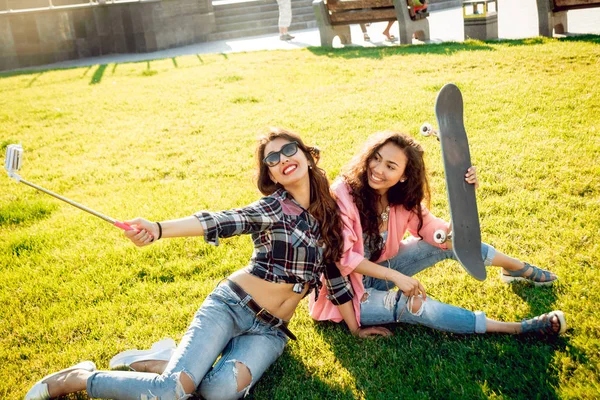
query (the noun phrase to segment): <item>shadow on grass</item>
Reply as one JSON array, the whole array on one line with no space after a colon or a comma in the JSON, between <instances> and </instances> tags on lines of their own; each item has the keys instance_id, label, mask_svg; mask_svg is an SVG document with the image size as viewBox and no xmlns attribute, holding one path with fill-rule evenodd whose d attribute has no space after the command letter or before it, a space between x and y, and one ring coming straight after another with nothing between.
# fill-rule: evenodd
<instances>
[{"instance_id":1,"label":"shadow on grass","mask_svg":"<svg viewBox=\"0 0 600 400\"><path fill-rule=\"evenodd\" d=\"M260 379L250 393L247 399L271 399L284 400L288 399L292 400L301 399L351 399L355 397L349 388L336 387L322 380L310 372L306 367L302 359L294 355L290 350L288 346L281 357L271 366Z\"/></svg>"},{"instance_id":2,"label":"shadow on grass","mask_svg":"<svg viewBox=\"0 0 600 400\"><path fill-rule=\"evenodd\" d=\"M107 67L107 64L100 64L94 73L90 82L90 86L91 85L99 84L102 80L105 71Z\"/></svg>"},{"instance_id":3,"label":"shadow on grass","mask_svg":"<svg viewBox=\"0 0 600 400\"><path fill-rule=\"evenodd\" d=\"M338 49L323 47L310 47L307 49L317 56L326 56L332 58L369 58L380 59L391 56L398 55L428 54L451 55L458 52L471 51L496 51L495 45L524 46L537 45L555 41L574 42L587 42L595 44L600 44L600 35L575 35L562 38L552 38L538 37L513 40L512 39L483 41L469 40L462 42L455 42L433 43L418 45L408 45L384 47L371 47L367 48L359 47L349 47Z\"/></svg>"},{"instance_id":4,"label":"shadow on grass","mask_svg":"<svg viewBox=\"0 0 600 400\"><path fill-rule=\"evenodd\" d=\"M577 34L572 35L559 38L551 38L541 37L527 38L515 40L511 40L505 39L501 40L489 41L486 43L495 43L508 45L509 47L516 46L522 46L542 44L551 42L555 41L562 42L585 42L595 44L600 44L600 35L586 34L581 35Z\"/></svg>"},{"instance_id":5,"label":"shadow on grass","mask_svg":"<svg viewBox=\"0 0 600 400\"><path fill-rule=\"evenodd\" d=\"M37 221L49 218L53 211L58 207L53 204L51 204L41 201L31 201L17 200L11 202L4 206L0 206L0 227L11 226L27 226Z\"/></svg>"},{"instance_id":6,"label":"shadow on grass","mask_svg":"<svg viewBox=\"0 0 600 400\"><path fill-rule=\"evenodd\" d=\"M559 284L555 284L549 287L536 287L527 283L521 282L515 282L511 284L511 290L523 300L530 305L531 313L534 315L539 315L553 310L557 300L560 289Z\"/></svg>"},{"instance_id":7,"label":"shadow on grass","mask_svg":"<svg viewBox=\"0 0 600 400\"><path fill-rule=\"evenodd\" d=\"M367 398L459 398L480 399L493 397L530 399L535 398L554 399L559 397L554 389L560 385L557 373L551 364L556 351L565 349L568 345L565 339L553 337L540 338L503 335L454 335L432 330L421 326L405 325L388 327L395 333L389 338L358 339L350 335L344 327L333 323L317 323L316 331L330 346L339 362L355 377L357 389L363 391Z\"/></svg>"},{"instance_id":8,"label":"shadow on grass","mask_svg":"<svg viewBox=\"0 0 600 400\"><path fill-rule=\"evenodd\" d=\"M36 80L40 78L39 77L45 73L45 71L43 71L39 73L31 79L27 86L27 88L30 88Z\"/></svg>"},{"instance_id":9,"label":"shadow on grass","mask_svg":"<svg viewBox=\"0 0 600 400\"><path fill-rule=\"evenodd\" d=\"M585 42L592 43L600 45L600 35L584 34L580 35L578 34L576 35L569 36L560 39L561 41L576 42Z\"/></svg>"},{"instance_id":10,"label":"shadow on grass","mask_svg":"<svg viewBox=\"0 0 600 400\"><path fill-rule=\"evenodd\" d=\"M87 76L88 72L92 69L93 66L88 66L83 73L81 77L83 78L83 77Z\"/></svg>"},{"instance_id":11,"label":"shadow on grass","mask_svg":"<svg viewBox=\"0 0 600 400\"><path fill-rule=\"evenodd\" d=\"M464 43L454 42L448 42L436 44L410 45L383 47L371 47L367 48L359 47L348 47L339 49L323 47L309 47L308 50L317 56L326 56L332 58L345 58L349 59L356 58L369 58L380 59L391 56L398 55L429 54L436 54L449 55L463 51L495 51L493 47L482 42L469 41Z\"/></svg>"},{"instance_id":12,"label":"shadow on grass","mask_svg":"<svg viewBox=\"0 0 600 400\"><path fill-rule=\"evenodd\" d=\"M496 51L495 45L521 46L542 44L553 41L576 42L586 42L600 45L600 35L585 34L567 36L563 38L550 38L538 37L514 40L510 39L503 40L481 41L470 40L463 42L455 42L433 43L418 45L408 45L384 47L349 47L338 49L323 47L308 47L308 50L317 56L325 56L333 58L370 58L381 59L389 56L407 54L443 54L450 55L458 52L469 51ZM83 66L71 67L23 69L5 72L0 72L0 79L18 76L38 74L49 71L75 69ZM162 60L170 57L149 60L114 63L112 73L114 73L118 65ZM175 68L180 67L174 57L171 59ZM230 57L225 53L219 53L226 61ZM204 61L200 55L196 54L200 64L204 64ZM89 66L83 74L84 77L93 66ZM37 79L34 78L29 86ZM99 65L105 69L106 65Z\"/></svg>"},{"instance_id":13,"label":"shadow on grass","mask_svg":"<svg viewBox=\"0 0 600 400\"><path fill-rule=\"evenodd\" d=\"M490 398L531 399L556 399L560 397L554 388L560 387L557 372L551 365L555 351L562 351L581 364L587 362L583 352L562 338L550 337L542 338L501 335L474 335L470 336L447 334L419 326L388 326L395 334L389 338L378 337L367 339L360 339L350 335L343 325L325 322L314 323L316 334L321 336L340 364L353 378L352 386L367 399L438 399L486 399ZM314 399L356 399L351 387L344 387L323 381L307 368L301 355L296 355L288 347L283 354L264 374L251 390L247 399L275 399L279 400ZM66 398L88 400L84 393L79 393ZM203 400L196 393L191 400Z\"/></svg>"},{"instance_id":14,"label":"shadow on grass","mask_svg":"<svg viewBox=\"0 0 600 400\"><path fill-rule=\"evenodd\" d=\"M31 87L41 75L48 72L68 70L79 69L83 69L82 78L84 78L94 66L97 68L90 84L96 84L100 83L108 64L93 64L95 65L83 66L73 66L49 68L44 68L42 67L34 69L22 69L4 72L0 71L0 80L6 78L31 75L38 75L33 77L26 87ZM142 75L149 76L155 75L157 72L151 69L151 62L171 59L174 68L180 68L180 67L175 57L166 57L147 60L122 62L120 63L112 63L113 65L111 72L113 75L119 65L136 64L146 64L146 70L142 72ZM200 65L204 64L204 61L199 54L195 54L199 61ZM228 56L223 53L223 57L227 60ZM189 66L184 68L190 68ZM183 55L187 56L188 54Z\"/></svg>"}]
</instances>

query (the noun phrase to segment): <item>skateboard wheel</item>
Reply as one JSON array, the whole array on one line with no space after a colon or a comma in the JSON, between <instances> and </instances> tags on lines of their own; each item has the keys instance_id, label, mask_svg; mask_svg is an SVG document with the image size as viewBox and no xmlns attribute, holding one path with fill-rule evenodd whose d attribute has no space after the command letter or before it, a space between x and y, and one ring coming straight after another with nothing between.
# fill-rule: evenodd
<instances>
[{"instance_id":1,"label":"skateboard wheel","mask_svg":"<svg viewBox=\"0 0 600 400\"><path fill-rule=\"evenodd\" d=\"M439 244L445 243L447 239L447 235L445 231L443 230L438 230L434 232L434 241Z\"/></svg>"},{"instance_id":2,"label":"skateboard wheel","mask_svg":"<svg viewBox=\"0 0 600 400\"><path fill-rule=\"evenodd\" d=\"M422 135L427 137L431 135L433 131L432 125L428 123L425 123L421 126L420 131Z\"/></svg>"}]
</instances>

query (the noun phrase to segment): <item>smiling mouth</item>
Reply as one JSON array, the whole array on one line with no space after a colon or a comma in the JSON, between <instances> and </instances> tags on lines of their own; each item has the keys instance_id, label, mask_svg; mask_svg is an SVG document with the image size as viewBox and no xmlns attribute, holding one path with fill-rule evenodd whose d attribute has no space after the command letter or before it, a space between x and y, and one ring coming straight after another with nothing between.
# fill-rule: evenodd
<instances>
[{"instance_id":1,"label":"smiling mouth","mask_svg":"<svg viewBox=\"0 0 600 400\"><path fill-rule=\"evenodd\" d=\"M383 181L384 180L376 177L371 173L370 176L372 181L374 181L376 183L382 183Z\"/></svg>"},{"instance_id":2,"label":"smiling mouth","mask_svg":"<svg viewBox=\"0 0 600 400\"><path fill-rule=\"evenodd\" d=\"M297 169L297 165L291 165L285 168L284 167L283 173L284 175L288 175L293 172Z\"/></svg>"}]
</instances>

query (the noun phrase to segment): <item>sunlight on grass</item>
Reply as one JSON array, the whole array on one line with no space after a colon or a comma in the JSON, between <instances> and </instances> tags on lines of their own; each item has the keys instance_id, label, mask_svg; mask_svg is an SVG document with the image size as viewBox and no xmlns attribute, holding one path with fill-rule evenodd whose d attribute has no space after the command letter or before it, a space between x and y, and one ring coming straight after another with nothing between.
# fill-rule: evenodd
<instances>
[{"instance_id":1,"label":"sunlight on grass","mask_svg":"<svg viewBox=\"0 0 600 400\"><path fill-rule=\"evenodd\" d=\"M500 283L497 269L490 269L486 282L473 281L455 262L443 262L417 276L432 297L506 321L516 321L555 309L563 309L571 328L563 339L450 335L415 326L396 327L392 338L369 340L353 338L342 325L312 322L303 303L289 327L298 337L257 384L250 396L257 399L524 398L595 398L600 390L599 278L600 230L600 38L588 36L580 38L454 43L362 49L319 49L178 57L168 59L70 69L0 74L0 150L12 142L24 145L22 177L119 220L142 216L151 220L173 219L204 209L219 210L246 205L261 196L252 181L255 138L271 125L298 131L308 143L322 148L322 166L333 180L371 132L389 129L405 131L416 137L423 121L435 122L433 107L438 90L449 81L459 85L465 100L465 123L481 186L477 193L483 240L507 254L552 270L560 276L560 282L551 289ZM231 238L214 248L198 238L166 240L140 250L124 239L121 232L103 221L5 177L0 179L0 398L21 399L29 387L45 374L89 358L105 369L114 353L130 348L144 348L164 337L181 338L199 304L222 278L246 265L253 249L249 237ZM432 192L431 209L438 217L449 218L439 142L418 136L425 150Z\"/></svg>"}]
</instances>

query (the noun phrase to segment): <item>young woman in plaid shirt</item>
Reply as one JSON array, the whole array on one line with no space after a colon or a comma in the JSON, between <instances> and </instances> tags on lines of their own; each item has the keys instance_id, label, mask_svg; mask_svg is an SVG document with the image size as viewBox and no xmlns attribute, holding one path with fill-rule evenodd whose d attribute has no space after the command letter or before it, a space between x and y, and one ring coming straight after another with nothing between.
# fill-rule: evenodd
<instances>
[{"instance_id":1,"label":"young woman in plaid shirt","mask_svg":"<svg viewBox=\"0 0 600 400\"><path fill-rule=\"evenodd\" d=\"M252 234L254 251L248 266L223 280L204 301L178 347L171 341L161 341L147 351L134 350L122 353L111 360L111 367L128 366L139 372L119 371L96 371L93 363L88 361L43 379L30 390L25 399L46 399L87 389L89 397L120 399L185 399L198 389L203 398L238 398L245 395L264 372L281 354L288 340L296 338L286 327L298 304L311 290L320 288L325 262L331 263L339 259L341 252L341 228L335 201L330 194L328 181L324 171L317 167L319 152L317 148L306 146L298 135L275 128L260 140L257 150L258 187L265 197L247 207L220 212L200 212L191 217L154 223L140 218L128 221L137 231L126 232L126 236L138 246L150 245L160 239L178 237L203 236L207 242L217 245L218 239L243 234ZM329 292L329 298L347 295ZM337 287L336 283L328 283L328 287Z\"/></svg>"}]
</instances>

